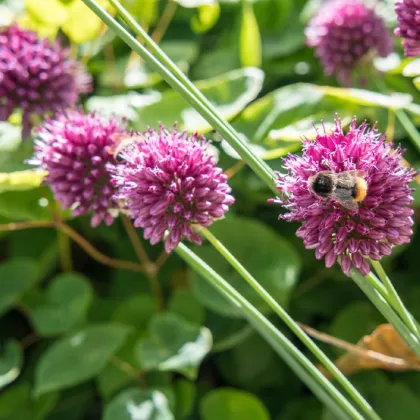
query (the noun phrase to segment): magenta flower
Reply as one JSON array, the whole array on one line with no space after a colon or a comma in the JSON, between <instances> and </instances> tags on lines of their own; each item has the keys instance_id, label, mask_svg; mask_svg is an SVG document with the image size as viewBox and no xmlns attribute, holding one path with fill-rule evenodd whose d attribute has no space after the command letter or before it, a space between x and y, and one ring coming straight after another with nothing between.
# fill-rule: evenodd
<instances>
[{"instance_id":1,"label":"magenta flower","mask_svg":"<svg viewBox=\"0 0 420 420\"><path fill-rule=\"evenodd\" d=\"M351 78L351 71L363 60L368 59L374 54L381 56L388 56L393 51L393 40L381 18L376 15L374 11L358 0L331 0L324 3L310 22L305 32L308 45L315 48L316 54L320 59L326 75L336 74L341 83L349 86Z\"/></svg>"},{"instance_id":2,"label":"magenta flower","mask_svg":"<svg viewBox=\"0 0 420 420\"><path fill-rule=\"evenodd\" d=\"M420 56L420 0L397 0L395 7L396 15L397 13L398 26L395 30L396 35L404 39L402 43L405 51L405 55L409 57L415 57Z\"/></svg>"},{"instance_id":3,"label":"magenta flower","mask_svg":"<svg viewBox=\"0 0 420 420\"><path fill-rule=\"evenodd\" d=\"M16 25L12 25L0 32L0 121L6 121L16 108L22 109L23 135L29 136L35 114L41 116L63 110L76 104L81 93L91 91L91 78L84 70L81 64L69 58L69 51L61 48L58 43L51 43L48 39L39 39L36 33L20 28Z\"/></svg>"},{"instance_id":4,"label":"magenta flower","mask_svg":"<svg viewBox=\"0 0 420 420\"><path fill-rule=\"evenodd\" d=\"M120 153L124 163L115 166L113 179L117 188L116 199L123 202L129 215L134 221L134 226L144 228L144 236L153 245L162 240L166 231L170 232L165 240L165 250L169 254L185 237L196 244L201 244L201 239L194 227L210 226L214 220L223 217L235 200L230 194L231 189L227 183L227 176L217 167L213 156L207 153L208 144L204 138L197 138L196 134L191 136L184 132L178 132L175 128L172 133L161 127L159 131L150 130L143 135L134 136L135 141Z\"/></svg>"},{"instance_id":5,"label":"magenta flower","mask_svg":"<svg viewBox=\"0 0 420 420\"><path fill-rule=\"evenodd\" d=\"M414 171L401 165L402 150L398 147L394 150L391 143L386 143L385 138L364 123L358 128L354 119L347 134L343 133L340 121L337 117L335 130L330 134L318 132L315 141L304 140L302 156L290 155L284 160L288 174L278 173L278 188L283 194L283 198L272 200L282 204L289 212L279 217L288 221L297 221L302 223L296 234L302 238L307 249L315 249L316 258L325 260L326 267L330 267L339 259L343 272L348 275L352 265L365 275L371 270L366 257L379 261L385 255L390 255L393 247L410 241L413 210L408 207L412 201L410 183L415 175ZM313 176L321 171L331 171L336 174L356 170L358 175L365 180L360 182L367 188L365 199L362 190L357 204L357 190L349 191L350 195L346 197L346 189L337 190L331 195L326 194L322 197L322 191L328 191L327 183L319 184L316 189L321 195L314 194Z\"/></svg>"},{"instance_id":6,"label":"magenta flower","mask_svg":"<svg viewBox=\"0 0 420 420\"><path fill-rule=\"evenodd\" d=\"M91 224L94 228L103 221L108 225L112 224L113 220L112 210L117 207L112 197L114 191L106 164L114 160L111 153L114 147L113 134L125 132L123 128L114 120L105 120L95 113L84 114L80 111L70 111L66 114L59 114L53 119L46 120L37 130L37 138L35 142L35 155L30 163L35 164L48 171L45 181L50 187L55 197L64 209L72 208L72 215L76 217L92 212Z\"/></svg>"}]
</instances>

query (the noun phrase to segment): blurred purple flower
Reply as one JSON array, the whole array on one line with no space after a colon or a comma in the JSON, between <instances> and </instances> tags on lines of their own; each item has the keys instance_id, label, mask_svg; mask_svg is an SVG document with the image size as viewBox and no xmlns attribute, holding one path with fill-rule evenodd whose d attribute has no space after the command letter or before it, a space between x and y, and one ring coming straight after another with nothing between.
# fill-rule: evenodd
<instances>
[{"instance_id":1,"label":"blurred purple flower","mask_svg":"<svg viewBox=\"0 0 420 420\"><path fill-rule=\"evenodd\" d=\"M336 74L339 81L348 86L351 80L351 71L364 59L369 59L373 53L385 57L393 51L393 40L381 18L376 15L374 11L358 0L331 0L324 3L310 22L305 31L308 46L315 47L316 54L320 59L326 75Z\"/></svg>"},{"instance_id":2,"label":"blurred purple flower","mask_svg":"<svg viewBox=\"0 0 420 420\"><path fill-rule=\"evenodd\" d=\"M420 0L397 0L395 7L396 15L397 13L398 26L395 30L395 34L404 39L402 42L405 51L405 55L409 57L415 57L420 56Z\"/></svg>"},{"instance_id":3,"label":"blurred purple flower","mask_svg":"<svg viewBox=\"0 0 420 420\"><path fill-rule=\"evenodd\" d=\"M20 28L16 25L11 25L0 32L0 121L6 121L16 108L21 108L23 113L22 119L24 136L29 135L32 125L32 117L36 115L41 116L63 110L76 104L80 94L91 90L91 77L84 70L82 64L69 59L69 51L63 48L57 43L53 43L46 39L40 39L36 33Z\"/></svg>"},{"instance_id":4,"label":"blurred purple flower","mask_svg":"<svg viewBox=\"0 0 420 420\"><path fill-rule=\"evenodd\" d=\"M113 178L117 191L115 198L124 203L128 214L134 221L134 226L144 228L144 236L152 245L157 243L163 239L165 231L170 231L164 243L166 252L170 253L182 239L186 238L196 244L201 244L201 236L195 231L194 226L210 226L215 219L223 217L235 200L230 194L231 189L227 183L227 176L216 165L214 157L207 153L208 142L203 138L198 138L196 134L190 136L185 132L178 132L175 128L172 133L161 127L159 131L150 130L143 135L137 136L137 140L122 150L121 154L124 164L115 165Z\"/></svg>"},{"instance_id":5,"label":"blurred purple flower","mask_svg":"<svg viewBox=\"0 0 420 420\"><path fill-rule=\"evenodd\" d=\"M400 165L403 151L399 147L394 150L391 143L386 143L385 138L364 123L357 127L354 119L347 134L343 133L340 121L337 117L335 130L330 134L317 132L315 141L304 140L302 156L290 155L284 159L288 174L278 173L278 188L283 194L282 199L271 200L284 206L289 212L280 216L284 220L302 222L302 226L297 230L297 236L302 238L307 249L315 249L316 259L325 259L326 267L331 267L338 257L344 274L348 274L352 265L365 275L371 270L365 256L378 261L385 255L390 255L392 247L410 242L413 210L408 207L412 201L410 183L415 175L414 171ZM318 198L309 190L308 181L310 176L324 170L329 170L337 173L356 169L366 172L367 195L355 211L348 210L337 201Z\"/></svg>"},{"instance_id":6,"label":"blurred purple flower","mask_svg":"<svg viewBox=\"0 0 420 420\"><path fill-rule=\"evenodd\" d=\"M76 217L92 211L91 225L96 228L102 221L111 226L113 220L112 209L117 208L112 197L114 189L110 181L110 176L106 164L114 160L111 153L115 145L113 135L124 132L124 128L114 120L107 120L94 113L85 114L75 110L55 117L44 122L37 130L37 137L35 143L35 154L30 163L35 164L48 171L45 181L50 187L55 197L64 209L72 208L72 215Z\"/></svg>"}]
</instances>

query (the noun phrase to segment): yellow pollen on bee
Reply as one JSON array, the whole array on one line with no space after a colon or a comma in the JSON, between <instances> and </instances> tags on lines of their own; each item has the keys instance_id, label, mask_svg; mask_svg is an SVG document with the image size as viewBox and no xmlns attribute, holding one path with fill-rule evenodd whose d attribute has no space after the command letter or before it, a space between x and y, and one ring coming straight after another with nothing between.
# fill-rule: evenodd
<instances>
[{"instance_id":1,"label":"yellow pollen on bee","mask_svg":"<svg viewBox=\"0 0 420 420\"><path fill-rule=\"evenodd\" d=\"M354 199L356 202L360 202L364 200L367 194L367 190L368 186L366 180L362 178L358 177L357 176L356 183L356 195L354 198Z\"/></svg>"}]
</instances>

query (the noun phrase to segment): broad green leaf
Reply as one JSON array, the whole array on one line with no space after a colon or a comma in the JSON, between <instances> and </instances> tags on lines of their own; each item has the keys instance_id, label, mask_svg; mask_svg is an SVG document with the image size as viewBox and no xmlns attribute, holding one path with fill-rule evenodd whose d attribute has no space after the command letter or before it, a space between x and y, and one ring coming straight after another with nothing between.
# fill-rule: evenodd
<instances>
[{"instance_id":1,"label":"broad green leaf","mask_svg":"<svg viewBox=\"0 0 420 420\"><path fill-rule=\"evenodd\" d=\"M126 338L129 331L128 327L116 324L101 324L103 325L90 326L55 342L42 354L36 366L35 377L35 392L37 396L45 393L70 387L85 381L99 374L111 358L121 346Z\"/></svg>"},{"instance_id":2,"label":"broad green leaf","mask_svg":"<svg viewBox=\"0 0 420 420\"><path fill-rule=\"evenodd\" d=\"M250 393L230 388L218 388L207 393L200 402L200 412L202 420L269 420L270 418L268 411L261 401L254 395Z\"/></svg>"},{"instance_id":3,"label":"broad green leaf","mask_svg":"<svg viewBox=\"0 0 420 420\"><path fill-rule=\"evenodd\" d=\"M176 289L173 293L168 304L168 310L181 316L188 321L196 324L201 325L204 320L205 316L205 311L202 305L192 293L192 292L186 289Z\"/></svg>"},{"instance_id":4,"label":"broad green leaf","mask_svg":"<svg viewBox=\"0 0 420 420\"><path fill-rule=\"evenodd\" d=\"M157 312L156 304L151 296L146 294L142 295L135 295L128 299L124 299L116 308L112 316L112 320L118 323L129 325L135 328L137 331L142 332L146 331L148 323L153 315Z\"/></svg>"},{"instance_id":5,"label":"broad green leaf","mask_svg":"<svg viewBox=\"0 0 420 420\"><path fill-rule=\"evenodd\" d=\"M23 353L21 348L18 342L14 340L10 340L6 342L1 350L0 357L0 389L4 388L7 385L15 380L18 376L21 370L22 365L23 361Z\"/></svg>"},{"instance_id":6,"label":"broad green leaf","mask_svg":"<svg viewBox=\"0 0 420 420\"><path fill-rule=\"evenodd\" d=\"M149 0L145 2L139 3L138 0L122 0L121 3L130 13L133 16L140 22L140 24L146 28L149 28L155 22L159 15L159 0Z\"/></svg>"},{"instance_id":7,"label":"broad green leaf","mask_svg":"<svg viewBox=\"0 0 420 420\"><path fill-rule=\"evenodd\" d=\"M109 361L105 368L100 372L96 379L97 384L100 394L107 400L122 389L128 385L136 383L134 377L122 369L118 362L123 364L127 363L132 367L139 370L138 371L140 375L141 370L135 354L135 346L139 338L139 334L131 334L127 339L123 346L121 347L115 355L115 360Z\"/></svg>"},{"instance_id":8,"label":"broad green leaf","mask_svg":"<svg viewBox=\"0 0 420 420\"><path fill-rule=\"evenodd\" d=\"M16 419L21 420L44 420L48 414L54 407L57 401L58 397L57 393L50 393L37 398L33 397L31 387L29 383L19 383L3 391L0 396L0 420L12 420Z\"/></svg>"},{"instance_id":9,"label":"broad green leaf","mask_svg":"<svg viewBox=\"0 0 420 420\"><path fill-rule=\"evenodd\" d=\"M418 392L412 392L404 383L395 383L388 388L385 392L380 395L374 407L378 414L385 420L392 420L400 418L406 420L417 420L420 409L420 400Z\"/></svg>"},{"instance_id":10,"label":"broad green leaf","mask_svg":"<svg viewBox=\"0 0 420 420\"><path fill-rule=\"evenodd\" d=\"M93 292L88 279L81 275L76 273L64 273L57 276L51 283L42 299L29 308L29 315L34 326L39 335L44 336L49 336L63 333L69 331L82 321L85 316L92 299Z\"/></svg>"},{"instance_id":11,"label":"broad green leaf","mask_svg":"<svg viewBox=\"0 0 420 420\"><path fill-rule=\"evenodd\" d=\"M174 384L176 399L176 418L181 420L189 416L193 410L197 391L196 386L194 383L184 379L179 379Z\"/></svg>"},{"instance_id":12,"label":"broad green leaf","mask_svg":"<svg viewBox=\"0 0 420 420\"><path fill-rule=\"evenodd\" d=\"M292 245L263 224L252 219L230 217L213 225L211 229L214 234L244 266L267 291L271 296L283 306L287 306L290 294L294 287L300 270L300 260ZM206 244L201 247L194 247L195 252L224 278L229 279L229 283L254 305L260 310L266 313L270 311L268 306L212 246ZM242 312L197 274L192 272L192 283L193 289L200 301L207 307L224 316L242 317Z\"/></svg>"},{"instance_id":13,"label":"broad green leaf","mask_svg":"<svg viewBox=\"0 0 420 420\"><path fill-rule=\"evenodd\" d=\"M191 26L195 33L203 33L209 31L217 22L219 18L220 14L220 6L217 2L212 4L203 5L198 8L198 12L191 20Z\"/></svg>"},{"instance_id":14,"label":"broad green leaf","mask_svg":"<svg viewBox=\"0 0 420 420\"><path fill-rule=\"evenodd\" d=\"M203 359L210 350L212 345L212 339L210 331L204 327L199 327L186 321L178 315L170 313L163 313L155 315L150 324L150 338L140 340L137 346L137 353L138 361L145 370L150 370L173 371L181 373L191 379L195 379L197 375L199 366Z\"/></svg>"},{"instance_id":15,"label":"broad green leaf","mask_svg":"<svg viewBox=\"0 0 420 420\"><path fill-rule=\"evenodd\" d=\"M257 96L261 89L264 77L263 71L252 67L233 71L214 78L197 82L196 85L201 91L216 107L223 118L230 120L243 110L243 108ZM211 126L204 120L196 110L192 108L174 90L167 90L152 104L143 106L139 104L138 108L139 118L135 123L135 128L142 130L149 125L153 127L157 126L159 122L168 127L172 127L177 120L179 128L188 130L192 132L197 131L202 133L212 130Z\"/></svg>"},{"instance_id":16,"label":"broad green leaf","mask_svg":"<svg viewBox=\"0 0 420 420\"><path fill-rule=\"evenodd\" d=\"M17 258L8 261L0 265L0 316L20 301L21 297L33 286L37 279L38 269L37 265L33 260L24 258Z\"/></svg>"},{"instance_id":17,"label":"broad green leaf","mask_svg":"<svg viewBox=\"0 0 420 420\"><path fill-rule=\"evenodd\" d=\"M245 0L242 7L242 15L240 32L239 37L239 44L241 63L243 67L260 67L262 62L261 41L260 33L257 21L254 12L253 7L249 1Z\"/></svg>"},{"instance_id":18,"label":"broad green leaf","mask_svg":"<svg viewBox=\"0 0 420 420\"><path fill-rule=\"evenodd\" d=\"M7 191L23 191L30 190L36 188L40 186L47 173L46 171L38 170L27 170L25 171L20 171L8 173L0 173L0 193Z\"/></svg>"},{"instance_id":19,"label":"broad green leaf","mask_svg":"<svg viewBox=\"0 0 420 420\"><path fill-rule=\"evenodd\" d=\"M64 24L68 18L68 7L65 3L58 0L43 0L42 7L41 7L39 0L25 0L25 8L28 13L36 20L45 24L58 27Z\"/></svg>"},{"instance_id":20,"label":"broad green leaf","mask_svg":"<svg viewBox=\"0 0 420 420\"><path fill-rule=\"evenodd\" d=\"M107 420L175 420L175 418L169 407L169 402L166 396L162 392L155 390L143 390L136 388L132 388L124 391L119 394L106 406L102 419Z\"/></svg>"}]
</instances>

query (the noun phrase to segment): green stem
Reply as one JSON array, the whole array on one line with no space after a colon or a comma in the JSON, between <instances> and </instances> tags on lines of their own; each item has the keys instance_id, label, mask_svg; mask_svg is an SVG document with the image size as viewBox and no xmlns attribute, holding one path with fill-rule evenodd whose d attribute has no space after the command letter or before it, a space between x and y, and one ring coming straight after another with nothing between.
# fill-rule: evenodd
<instances>
[{"instance_id":1,"label":"green stem","mask_svg":"<svg viewBox=\"0 0 420 420\"><path fill-rule=\"evenodd\" d=\"M229 251L208 229L202 229L201 233L214 247L223 257L256 292L282 320L290 329L314 355L343 387L358 405L360 409L366 416L366 418L378 420L380 418L374 411L370 405L350 382L334 364L292 318L272 297Z\"/></svg>"},{"instance_id":2,"label":"green stem","mask_svg":"<svg viewBox=\"0 0 420 420\"><path fill-rule=\"evenodd\" d=\"M336 414L339 418L346 419L358 419L363 420L364 418L334 386L320 372L300 350L294 346L292 342L283 334L248 301L224 279L187 247L181 243L176 249L177 254L216 288L231 302L242 310L243 314L254 327L271 345L274 349L297 375L328 408Z\"/></svg>"},{"instance_id":3,"label":"green stem","mask_svg":"<svg viewBox=\"0 0 420 420\"><path fill-rule=\"evenodd\" d=\"M65 272L69 272L73 271L73 265L71 253L71 247L70 238L66 234L59 230L57 230L57 238L60 258L62 270Z\"/></svg>"},{"instance_id":4,"label":"green stem","mask_svg":"<svg viewBox=\"0 0 420 420\"><path fill-rule=\"evenodd\" d=\"M376 277L370 272L365 278L360 272L353 268L350 272L350 276L360 288L368 297L375 306L388 322L392 324L395 329L405 341L415 354L420 358L420 343L415 335L410 331L380 292L372 286L372 279L368 280L369 277Z\"/></svg>"},{"instance_id":5,"label":"green stem","mask_svg":"<svg viewBox=\"0 0 420 420\"><path fill-rule=\"evenodd\" d=\"M127 44L131 48L139 54L145 61L158 72L169 85L175 90L208 121L211 126L221 134L251 168L267 185L273 192L277 194L277 190L273 180L275 177L273 172L265 162L258 158L227 122L220 117L214 107L183 74L179 68L166 56L160 48L137 23L121 5L117 0L110 0L111 4L117 9L119 13L124 19L135 31L138 36L142 38L146 46L137 41L130 33L93 0L83 0L83 2ZM153 54L145 47L147 46L152 50Z\"/></svg>"},{"instance_id":6,"label":"green stem","mask_svg":"<svg viewBox=\"0 0 420 420\"><path fill-rule=\"evenodd\" d=\"M389 302L398 313L407 326L410 330L417 338L420 343L420 337L418 328L412 316L406 308L394 287L391 281L387 275L380 262L371 260L371 263L380 279L385 286L389 297Z\"/></svg>"}]
</instances>

